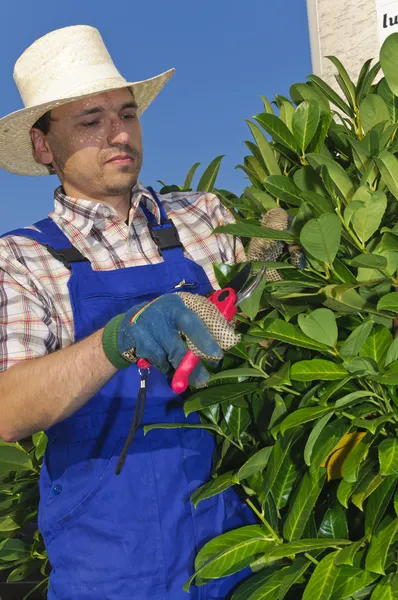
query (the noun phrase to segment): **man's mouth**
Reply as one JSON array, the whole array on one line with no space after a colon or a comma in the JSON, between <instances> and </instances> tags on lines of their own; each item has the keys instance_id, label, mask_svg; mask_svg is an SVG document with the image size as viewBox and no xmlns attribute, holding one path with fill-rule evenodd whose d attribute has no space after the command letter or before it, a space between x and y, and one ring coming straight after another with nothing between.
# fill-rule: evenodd
<instances>
[{"instance_id":1,"label":"man's mouth","mask_svg":"<svg viewBox=\"0 0 398 600\"><path fill-rule=\"evenodd\" d=\"M130 164L133 160L133 157L129 154L120 154L115 156L107 161L106 160L106 164L111 163L111 164L124 165Z\"/></svg>"}]
</instances>

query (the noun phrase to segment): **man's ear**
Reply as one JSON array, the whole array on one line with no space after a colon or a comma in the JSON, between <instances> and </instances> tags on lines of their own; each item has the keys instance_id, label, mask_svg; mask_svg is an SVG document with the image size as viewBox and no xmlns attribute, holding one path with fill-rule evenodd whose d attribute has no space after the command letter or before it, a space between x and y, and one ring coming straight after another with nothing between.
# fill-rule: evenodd
<instances>
[{"instance_id":1,"label":"man's ear","mask_svg":"<svg viewBox=\"0 0 398 600\"><path fill-rule=\"evenodd\" d=\"M33 127L30 131L30 135L36 156L37 158L42 164L47 165L51 164L53 161L53 153L52 153L48 143L47 136L43 132Z\"/></svg>"}]
</instances>

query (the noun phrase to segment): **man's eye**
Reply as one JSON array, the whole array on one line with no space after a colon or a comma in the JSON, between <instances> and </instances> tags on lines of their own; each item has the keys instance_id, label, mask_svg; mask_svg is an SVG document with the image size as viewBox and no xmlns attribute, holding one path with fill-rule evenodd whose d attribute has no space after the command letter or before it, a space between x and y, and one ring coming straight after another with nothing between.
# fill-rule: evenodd
<instances>
[{"instance_id":1,"label":"man's eye","mask_svg":"<svg viewBox=\"0 0 398 600\"><path fill-rule=\"evenodd\" d=\"M138 116L135 114L125 114L121 116L121 119L125 120L129 120L134 119Z\"/></svg>"},{"instance_id":2,"label":"man's eye","mask_svg":"<svg viewBox=\"0 0 398 600\"><path fill-rule=\"evenodd\" d=\"M99 122L100 121L97 120L88 122L82 124L83 127L87 127L87 128L95 126L99 124Z\"/></svg>"}]
</instances>

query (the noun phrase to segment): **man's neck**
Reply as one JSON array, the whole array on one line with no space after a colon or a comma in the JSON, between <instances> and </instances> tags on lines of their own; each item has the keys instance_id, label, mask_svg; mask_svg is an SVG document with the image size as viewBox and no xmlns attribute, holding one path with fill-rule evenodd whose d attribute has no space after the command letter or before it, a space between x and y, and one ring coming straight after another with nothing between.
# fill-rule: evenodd
<instances>
[{"instance_id":1,"label":"man's neck","mask_svg":"<svg viewBox=\"0 0 398 600\"><path fill-rule=\"evenodd\" d=\"M66 195L73 198L77 198L83 200L88 200L93 202L106 204L114 209L119 216L121 220L126 221L128 218L129 212L131 205L131 191L127 193L116 196L112 195L102 195L99 197L88 194L69 185L64 184L63 188Z\"/></svg>"}]
</instances>

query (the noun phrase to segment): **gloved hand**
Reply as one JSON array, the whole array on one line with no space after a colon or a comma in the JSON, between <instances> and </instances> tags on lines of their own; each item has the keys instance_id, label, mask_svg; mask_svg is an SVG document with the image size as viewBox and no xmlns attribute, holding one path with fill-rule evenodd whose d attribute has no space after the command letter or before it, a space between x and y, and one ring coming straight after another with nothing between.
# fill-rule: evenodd
<instances>
[{"instance_id":1,"label":"gloved hand","mask_svg":"<svg viewBox=\"0 0 398 600\"><path fill-rule=\"evenodd\" d=\"M254 261L277 261L282 254L285 246L285 242L261 238L253 238L250 242L247 254L247 260L251 262ZM285 210L281 208L272 208L262 217L261 226L276 230L284 231L289 229L289 216ZM290 261L297 269L304 269L306 264L304 255L299 245L295 244L287 244L290 257ZM282 275L276 269L267 269L266 273L267 281L279 281L283 280Z\"/></svg>"},{"instance_id":2,"label":"gloved hand","mask_svg":"<svg viewBox=\"0 0 398 600\"><path fill-rule=\"evenodd\" d=\"M185 292L164 295L149 303L135 306L125 313L117 316L106 325L103 334L103 346L108 359L119 369L125 368L138 361L139 358L144 358L161 371L167 373L172 365L176 369L187 352L187 347L200 357L211 362L217 362L223 357L223 350L227 350L240 342L240 337L215 306L205 297ZM189 382L193 387L203 387L209 379L209 374L200 362L191 375ZM185 344L181 334L186 340Z\"/></svg>"}]
</instances>

